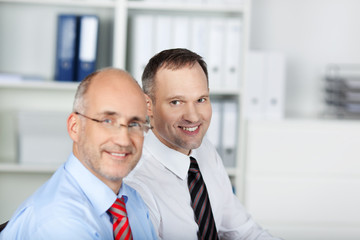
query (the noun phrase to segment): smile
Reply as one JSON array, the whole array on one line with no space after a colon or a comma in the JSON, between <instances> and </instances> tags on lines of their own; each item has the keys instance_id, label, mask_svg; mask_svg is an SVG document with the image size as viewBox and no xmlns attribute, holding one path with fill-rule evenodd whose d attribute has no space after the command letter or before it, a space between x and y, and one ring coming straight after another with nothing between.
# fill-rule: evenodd
<instances>
[{"instance_id":1,"label":"smile","mask_svg":"<svg viewBox=\"0 0 360 240\"><path fill-rule=\"evenodd\" d=\"M127 155L124 153L111 153L111 155L119 157L124 157Z\"/></svg>"},{"instance_id":2,"label":"smile","mask_svg":"<svg viewBox=\"0 0 360 240\"><path fill-rule=\"evenodd\" d=\"M187 131L192 132L196 131L199 127L200 126L197 126L193 127L180 127L184 130Z\"/></svg>"}]
</instances>

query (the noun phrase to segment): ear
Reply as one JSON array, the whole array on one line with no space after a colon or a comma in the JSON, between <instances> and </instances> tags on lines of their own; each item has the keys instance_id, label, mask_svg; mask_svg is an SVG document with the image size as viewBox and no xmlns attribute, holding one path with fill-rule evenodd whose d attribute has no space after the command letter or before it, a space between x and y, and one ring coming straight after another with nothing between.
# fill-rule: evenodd
<instances>
[{"instance_id":1,"label":"ear","mask_svg":"<svg viewBox=\"0 0 360 240\"><path fill-rule=\"evenodd\" d=\"M74 142L78 142L79 138L80 130L80 120L78 115L73 112L73 113L70 114L67 120L67 130L70 137Z\"/></svg>"},{"instance_id":2,"label":"ear","mask_svg":"<svg viewBox=\"0 0 360 240\"><path fill-rule=\"evenodd\" d=\"M153 115L153 103L150 97L146 94L144 94L145 96L147 107L147 115L151 118Z\"/></svg>"}]
</instances>

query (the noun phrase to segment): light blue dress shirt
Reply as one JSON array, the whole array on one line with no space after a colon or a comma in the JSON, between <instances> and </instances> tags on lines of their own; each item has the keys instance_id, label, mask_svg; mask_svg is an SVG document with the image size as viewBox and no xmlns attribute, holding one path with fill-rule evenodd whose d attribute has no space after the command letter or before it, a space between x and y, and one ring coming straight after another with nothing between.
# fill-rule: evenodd
<instances>
[{"instance_id":1,"label":"light blue dress shirt","mask_svg":"<svg viewBox=\"0 0 360 240\"><path fill-rule=\"evenodd\" d=\"M101 240L113 239L113 233L111 220L107 211L115 201L117 197L124 196L133 239L157 239L156 235L149 217L148 209L140 196L134 189L123 183L118 196L105 184L84 167L80 161L72 154L71 154L67 162L63 164L45 184L41 187L18 208L10 220L7 226L0 235L0 240L19 240L34 239L38 240L43 239L49 240L50 239L103 239Z\"/></svg>"}]
</instances>

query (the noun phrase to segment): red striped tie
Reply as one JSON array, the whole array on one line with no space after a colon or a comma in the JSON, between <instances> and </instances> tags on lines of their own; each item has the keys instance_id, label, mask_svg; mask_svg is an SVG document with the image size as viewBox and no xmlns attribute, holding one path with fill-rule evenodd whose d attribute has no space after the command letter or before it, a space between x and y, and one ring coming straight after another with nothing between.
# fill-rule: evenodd
<instances>
[{"instance_id":1,"label":"red striped tie","mask_svg":"<svg viewBox=\"0 0 360 240\"><path fill-rule=\"evenodd\" d=\"M129 221L127 217L126 207L125 204L124 199L122 196L120 199L118 198L108 211L108 212L112 214L113 218L113 225L114 239L117 240L132 240L131 227L130 229Z\"/></svg>"},{"instance_id":2,"label":"red striped tie","mask_svg":"<svg viewBox=\"0 0 360 240\"><path fill-rule=\"evenodd\" d=\"M198 164L195 158L190 157L190 167L188 173L188 184L189 190L191 197L192 207L194 211L195 215L195 219L199 227L198 235L198 239L205 240L213 240L218 239L217 231L207 191L205 183L200 172Z\"/></svg>"}]
</instances>

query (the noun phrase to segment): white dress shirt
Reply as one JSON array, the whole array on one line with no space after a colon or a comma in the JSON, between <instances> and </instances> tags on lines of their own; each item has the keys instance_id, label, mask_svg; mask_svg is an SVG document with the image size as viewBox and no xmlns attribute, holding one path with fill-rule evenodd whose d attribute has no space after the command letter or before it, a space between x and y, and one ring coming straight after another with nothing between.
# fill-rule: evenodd
<instances>
[{"instance_id":1,"label":"white dress shirt","mask_svg":"<svg viewBox=\"0 0 360 240\"><path fill-rule=\"evenodd\" d=\"M160 239L173 240L181 239L192 240L197 239L198 226L194 219L194 214L191 204L191 200L187 183L187 178L190 161L189 157L162 144L150 130L145 138L142 158L136 167L125 180L126 183L138 191L147 205L149 209L151 219ZM207 139L204 139L202 144L198 149L194 149L191 154L197 161L207 188L218 234L221 239L275 239L254 222L242 205L237 197L233 193L230 181L221 159L214 147Z\"/></svg>"}]
</instances>

